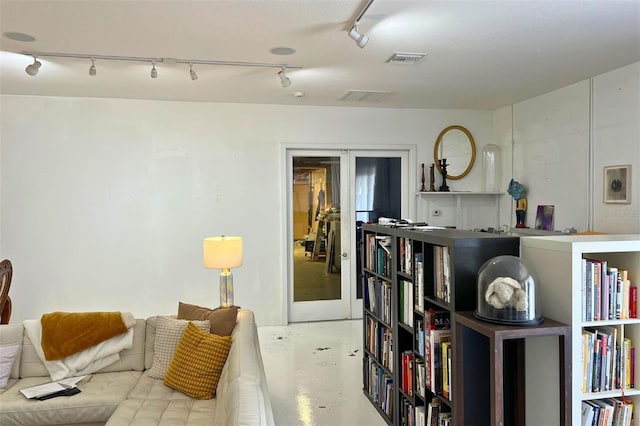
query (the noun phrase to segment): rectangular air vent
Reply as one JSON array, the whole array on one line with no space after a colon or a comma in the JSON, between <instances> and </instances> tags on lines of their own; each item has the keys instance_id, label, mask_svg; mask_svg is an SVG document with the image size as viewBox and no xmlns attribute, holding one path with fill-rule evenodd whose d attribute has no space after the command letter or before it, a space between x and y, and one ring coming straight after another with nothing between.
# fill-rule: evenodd
<instances>
[{"instance_id":1,"label":"rectangular air vent","mask_svg":"<svg viewBox=\"0 0 640 426\"><path fill-rule=\"evenodd\" d=\"M415 65L422 61L422 59L427 55L424 53L405 53L397 52L386 62L391 64L410 65Z\"/></svg>"},{"instance_id":2,"label":"rectangular air vent","mask_svg":"<svg viewBox=\"0 0 640 426\"><path fill-rule=\"evenodd\" d=\"M379 102L387 98L390 93L385 91L379 91L357 90L347 90L339 100L345 101L358 102L368 102L372 103Z\"/></svg>"}]
</instances>

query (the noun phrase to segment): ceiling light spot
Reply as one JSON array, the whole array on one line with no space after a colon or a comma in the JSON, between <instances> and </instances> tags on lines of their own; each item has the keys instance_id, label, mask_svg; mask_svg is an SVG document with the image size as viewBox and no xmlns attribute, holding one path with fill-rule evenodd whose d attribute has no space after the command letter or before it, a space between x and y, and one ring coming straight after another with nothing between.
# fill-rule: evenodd
<instances>
[{"instance_id":1,"label":"ceiling light spot","mask_svg":"<svg viewBox=\"0 0 640 426\"><path fill-rule=\"evenodd\" d=\"M28 34L17 32L5 32L4 31L3 36L7 38L15 41L26 42L32 42L36 40L35 37L32 36Z\"/></svg>"},{"instance_id":2,"label":"ceiling light spot","mask_svg":"<svg viewBox=\"0 0 640 426\"><path fill-rule=\"evenodd\" d=\"M286 47L275 47L271 49L270 50L271 53L277 55L290 55L296 52L296 50L292 48Z\"/></svg>"}]
</instances>

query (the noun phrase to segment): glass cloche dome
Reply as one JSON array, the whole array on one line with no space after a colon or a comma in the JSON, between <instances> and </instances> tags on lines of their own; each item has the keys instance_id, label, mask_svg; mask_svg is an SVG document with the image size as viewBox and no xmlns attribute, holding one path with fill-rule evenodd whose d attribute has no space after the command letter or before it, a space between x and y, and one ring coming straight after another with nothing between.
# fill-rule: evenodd
<instances>
[{"instance_id":1,"label":"glass cloche dome","mask_svg":"<svg viewBox=\"0 0 640 426\"><path fill-rule=\"evenodd\" d=\"M478 272L477 301L477 308L474 314L478 319L496 323L515 325L538 325L542 320L537 302L536 280L522 260L516 256L502 255L493 258L484 263Z\"/></svg>"}]
</instances>

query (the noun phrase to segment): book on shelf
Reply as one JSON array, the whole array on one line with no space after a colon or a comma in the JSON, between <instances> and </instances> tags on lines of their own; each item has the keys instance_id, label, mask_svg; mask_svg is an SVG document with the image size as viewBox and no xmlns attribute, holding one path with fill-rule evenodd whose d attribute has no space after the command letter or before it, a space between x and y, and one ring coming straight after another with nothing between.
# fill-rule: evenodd
<instances>
[{"instance_id":1,"label":"book on shelf","mask_svg":"<svg viewBox=\"0 0 640 426\"><path fill-rule=\"evenodd\" d=\"M442 369L442 394L445 399L451 400L452 391L451 390L451 341L445 341L441 343Z\"/></svg>"},{"instance_id":2,"label":"book on shelf","mask_svg":"<svg viewBox=\"0 0 640 426\"><path fill-rule=\"evenodd\" d=\"M414 294L416 295L415 306L415 310L419 312L424 312L424 268L423 253L416 253L414 265L415 269L414 280L414 288L415 286Z\"/></svg>"},{"instance_id":3,"label":"book on shelf","mask_svg":"<svg viewBox=\"0 0 640 426\"><path fill-rule=\"evenodd\" d=\"M413 424L423 426L426 424L426 417L425 406L416 406L415 409L415 423Z\"/></svg>"},{"instance_id":4,"label":"book on shelf","mask_svg":"<svg viewBox=\"0 0 640 426\"><path fill-rule=\"evenodd\" d=\"M367 278L367 302L366 307L372 312L377 312L377 305L376 292L377 294L376 285L376 277L371 276Z\"/></svg>"},{"instance_id":5,"label":"book on shelf","mask_svg":"<svg viewBox=\"0 0 640 426\"><path fill-rule=\"evenodd\" d=\"M438 426L438 422L440 411L441 405L441 401L437 398L433 398L429 403L427 409L427 420L425 424L427 426Z\"/></svg>"},{"instance_id":6,"label":"book on shelf","mask_svg":"<svg viewBox=\"0 0 640 426\"><path fill-rule=\"evenodd\" d=\"M376 245L377 265L376 272L381 275L385 276L389 276L391 274L392 246L391 237L387 236L376 236Z\"/></svg>"},{"instance_id":7,"label":"book on shelf","mask_svg":"<svg viewBox=\"0 0 640 426\"><path fill-rule=\"evenodd\" d=\"M582 272L581 294L582 310L582 321L588 321L617 320L622 319L637 318L637 287L633 285L629 277L628 270L620 268L610 264L605 260L586 258L582 258Z\"/></svg>"},{"instance_id":8,"label":"book on shelf","mask_svg":"<svg viewBox=\"0 0 640 426\"><path fill-rule=\"evenodd\" d=\"M630 362L630 377L629 388L635 388L635 380L637 361L635 353L636 352L635 347L632 346L630 350L630 356L629 354Z\"/></svg>"},{"instance_id":9,"label":"book on shelf","mask_svg":"<svg viewBox=\"0 0 640 426\"><path fill-rule=\"evenodd\" d=\"M403 398L401 401L402 405L400 408L401 413L400 416L400 424L406 426L415 426L415 408L411 401Z\"/></svg>"},{"instance_id":10,"label":"book on shelf","mask_svg":"<svg viewBox=\"0 0 640 426\"><path fill-rule=\"evenodd\" d=\"M375 234L365 234L365 268L366 268L372 271L376 271L375 263L376 255L375 257L376 249L376 245Z\"/></svg>"},{"instance_id":11,"label":"book on shelf","mask_svg":"<svg viewBox=\"0 0 640 426\"><path fill-rule=\"evenodd\" d=\"M412 282L404 280L401 280L399 286L400 295L399 296L399 321L406 325L413 327L414 298L414 287Z\"/></svg>"},{"instance_id":12,"label":"book on shelf","mask_svg":"<svg viewBox=\"0 0 640 426\"><path fill-rule=\"evenodd\" d=\"M609 326L600 326L596 327L585 327L582 331L582 351L581 355L583 375L582 393L601 392L622 389L630 389L634 387L635 350L632 339L626 337L621 341L618 335L618 328Z\"/></svg>"},{"instance_id":13,"label":"book on shelf","mask_svg":"<svg viewBox=\"0 0 640 426\"><path fill-rule=\"evenodd\" d=\"M413 257L413 241L409 238L400 237L398 240L399 260L400 271L409 275L413 275L412 273L413 263L412 265Z\"/></svg>"},{"instance_id":14,"label":"book on shelf","mask_svg":"<svg viewBox=\"0 0 640 426\"><path fill-rule=\"evenodd\" d=\"M587 401L582 401L581 406L581 426L592 426L594 417L594 407Z\"/></svg>"},{"instance_id":15,"label":"book on shelf","mask_svg":"<svg viewBox=\"0 0 640 426\"><path fill-rule=\"evenodd\" d=\"M447 311L437 311L430 307L425 313L425 336L424 340L425 374L425 382L426 386L431 392L436 393L436 389L441 393L441 380L440 383L440 388L437 384L436 366L441 367L441 352L440 344L442 340L450 340L450 313Z\"/></svg>"},{"instance_id":16,"label":"book on shelf","mask_svg":"<svg viewBox=\"0 0 640 426\"><path fill-rule=\"evenodd\" d=\"M425 339L424 323L421 318L415 321L414 333L415 337L415 346L416 350L420 356L424 356L424 337Z\"/></svg>"},{"instance_id":17,"label":"book on shelf","mask_svg":"<svg viewBox=\"0 0 640 426\"><path fill-rule=\"evenodd\" d=\"M413 396L413 368L414 356L413 352L409 351L402 352L401 361L402 369L401 380L402 390L406 395Z\"/></svg>"},{"instance_id":18,"label":"book on shelf","mask_svg":"<svg viewBox=\"0 0 640 426\"><path fill-rule=\"evenodd\" d=\"M435 282L435 297L447 303L450 303L450 279L449 252L448 247L442 246L434 246L434 264L435 272L434 276Z\"/></svg>"},{"instance_id":19,"label":"book on shelf","mask_svg":"<svg viewBox=\"0 0 640 426\"><path fill-rule=\"evenodd\" d=\"M377 316L384 322L391 324L391 306L392 286L389 281L381 280L376 277L367 277L367 287L369 310Z\"/></svg>"},{"instance_id":20,"label":"book on shelf","mask_svg":"<svg viewBox=\"0 0 640 426\"><path fill-rule=\"evenodd\" d=\"M631 422L633 415L633 403L615 398L605 398L583 401L581 403L581 426L600 426L604 425L611 426L631 426Z\"/></svg>"},{"instance_id":21,"label":"book on shelf","mask_svg":"<svg viewBox=\"0 0 640 426\"><path fill-rule=\"evenodd\" d=\"M435 330L431 330L427 339L427 347L425 352L428 353L429 360L427 377L429 381L428 387L433 394L442 394L443 378L443 362L441 346L443 342L451 340L451 329L435 329Z\"/></svg>"},{"instance_id":22,"label":"book on shelf","mask_svg":"<svg viewBox=\"0 0 640 426\"><path fill-rule=\"evenodd\" d=\"M438 417L438 426L451 426L452 424L452 416L450 412L441 412Z\"/></svg>"},{"instance_id":23,"label":"book on shelf","mask_svg":"<svg viewBox=\"0 0 640 426\"><path fill-rule=\"evenodd\" d=\"M385 327L381 327L381 340L382 344L381 353L381 362L383 366L389 369L389 371L393 372L393 354L394 350L393 345L393 335L391 329Z\"/></svg>"},{"instance_id":24,"label":"book on shelf","mask_svg":"<svg viewBox=\"0 0 640 426\"><path fill-rule=\"evenodd\" d=\"M426 394L425 383L425 360L420 358L415 359L416 379L416 393L422 398L424 398Z\"/></svg>"}]
</instances>

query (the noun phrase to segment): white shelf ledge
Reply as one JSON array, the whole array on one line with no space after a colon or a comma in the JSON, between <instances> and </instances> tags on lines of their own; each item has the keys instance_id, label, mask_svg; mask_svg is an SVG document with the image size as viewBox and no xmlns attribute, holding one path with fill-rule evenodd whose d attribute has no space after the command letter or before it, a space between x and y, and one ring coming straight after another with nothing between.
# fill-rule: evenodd
<instances>
[{"instance_id":1,"label":"white shelf ledge","mask_svg":"<svg viewBox=\"0 0 640 426\"><path fill-rule=\"evenodd\" d=\"M479 191L481 192L471 191L452 191L448 192L440 191L422 191L417 193L418 196L429 195L427 196L436 195L504 195L504 192L485 192Z\"/></svg>"}]
</instances>

